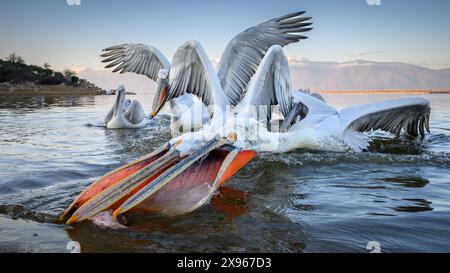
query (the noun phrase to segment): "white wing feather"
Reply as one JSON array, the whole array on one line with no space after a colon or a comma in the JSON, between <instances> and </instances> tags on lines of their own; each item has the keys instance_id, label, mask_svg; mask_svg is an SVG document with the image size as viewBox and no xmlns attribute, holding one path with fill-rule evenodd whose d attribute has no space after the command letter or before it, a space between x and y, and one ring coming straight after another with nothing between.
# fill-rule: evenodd
<instances>
[{"instance_id":1,"label":"white wing feather","mask_svg":"<svg viewBox=\"0 0 450 273\"><path fill-rule=\"evenodd\" d=\"M237 105L244 96L250 80L256 71L267 50L273 45L277 45L284 46L308 38L298 34L309 31L313 28L308 27L313 23L309 22L312 17L301 17L305 12L297 12L270 20L250 28L242 32L233 38L227 46L223 54L219 63L218 76L225 93L233 106Z\"/></svg>"},{"instance_id":2,"label":"white wing feather","mask_svg":"<svg viewBox=\"0 0 450 273\"><path fill-rule=\"evenodd\" d=\"M285 56L281 47L276 45L271 47L267 52L262 61L255 74L249 83L248 92L238 106L239 111L247 111L243 109L253 106L258 114L258 120L266 122L269 122L271 118L271 106L276 105L280 105L281 113L286 116L289 112L292 104L291 90L292 86L291 81L288 64L288 61Z\"/></svg>"},{"instance_id":3,"label":"white wing feather","mask_svg":"<svg viewBox=\"0 0 450 273\"><path fill-rule=\"evenodd\" d=\"M337 115L338 111L320 99L320 98L313 95L300 91L294 91L291 95L295 98L293 99L300 102L308 108L308 112L307 115L310 116L318 116L327 117L333 115Z\"/></svg>"},{"instance_id":4,"label":"white wing feather","mask_svg":"<svg viewBox=\"0 0 450 273\"><path fill-rule=\"evenodd\" d=\"M200 43L196 41L188 41L177 50L174 56L172 65L169 74L168 100L188 93L193 94L199 97L205 105L217 105L221 107L224 107L229 104L227 99L221 87L216 73L206 53Z\"/></svg>"},{"instance_id":5,"label":"white wing feather","mask_svg":"<svg viewBox=\"0 0 450 273\"><path fill-rule=\"evenodd\" d=\"M144 75L155 81L157 80L158 73L160 69L170 69L170 61L156 48L151 46L140 44L123 44L104 49L105 53L100 56L105 59L101 61L109 64L104 67L107 68L113 68L114 66L113 72L118 72L123 73L128 72L132 72L137 74Z\"/></svg>"},{"instance_id":6,"label":"white wing feather","mask_svg":"<svg viewBox=\"0 0 450 273\"><path fill-rule=\"evenodd\" d=\"M136 100L133 100L127 107L124 112L124 117L132 124L136 125L140 123L144 120L145 116L145 113L141 103Z\"/></svg>"}]
</instances>

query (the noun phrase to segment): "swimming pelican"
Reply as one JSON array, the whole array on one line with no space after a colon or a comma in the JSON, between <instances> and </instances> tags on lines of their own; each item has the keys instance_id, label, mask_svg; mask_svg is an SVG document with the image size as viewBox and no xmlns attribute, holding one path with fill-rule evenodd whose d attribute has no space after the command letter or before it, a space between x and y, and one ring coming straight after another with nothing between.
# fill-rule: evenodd
<instances>
[{"instance_id":1,"label":"swimming pelican","mask_svg":"<svg viewBox=\"0 0 450 273\"><path fill-rule=\"evenodd\" d=\"M305 118L297 122L289 129L285 135L281 136L281 141L285 142L284 147L280 147L281 152L298 148L306 148L319 150L338 151L354 151L359 152L365 150L369 145L369 139L363 133L378 130L389 132L399 136L402 130L408 135L414 137L425 136L425 130L430 132L429 123L429 119L431 110L429 101L425 98L413 97L389 100L361 105L347 108L339 111L322 101L311 95L300 92L293 92L294 100L304 105L307 109L307 113ZM288 119L286 123L291 122Z\"/></svg>"},{"instance_id":2,"label":"swimming pelican","mask_svg":"<svg viewBox=\"0 0 450 273\"><path fill-rule=\"evenodd\" d=\"M170 101L172 121L171 128L172 133L196 130L209 121L210 114L207 107L215 103L213 97L222 97L226 105L236 106L244 95L247 85L268 49L273 45L279 45L283 46L308 38L300 34L311 30L309 21L312 17L301 17L306 12L302 11L275 18L250 28L236 35L228 44L219 62L217 75L224 94L212 94L212 89L205 86L206 82L185 56L175 54L172 65L164 55L156 47L139 44L125 44L103 49L107 52L100 56L104 58L103 62L109 63L106 68L115 67L112 72L132 72L146 76L157 82L157 88L152 107L151 117L156 116L166 103ZM193 79L181 81L176 77L185 72ZM202 60L205 64L211 61L207 58ZM212 63L205 66L212 67Z\"/></svg>"},{"instance_id":3,"label":"swimming pelican","mask_svg":"<svg viewBox=\"0 0 450 273\"><path fill-rule=\"evenodd\" d=\"M126 91L125 87L122 85L118 87L117 92L116 100L112 108L107 115L105 119L105 123L106 127L112 129L135 128L141 128L146 125L145 114L142 105L136 100L125 99Z\"/></svg>"}]
</instances>

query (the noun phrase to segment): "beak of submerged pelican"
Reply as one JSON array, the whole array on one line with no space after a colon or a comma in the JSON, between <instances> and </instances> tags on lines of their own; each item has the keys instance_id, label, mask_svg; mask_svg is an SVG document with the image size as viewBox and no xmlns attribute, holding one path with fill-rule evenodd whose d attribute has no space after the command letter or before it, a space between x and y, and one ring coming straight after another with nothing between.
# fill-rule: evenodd
<instances>
[{"instance_id":1,"label":"beak of submerged pelican","mask_svg":"<svg viewBox=\"0 0 450 273\"><path fill-rule=\"evenodd\" d=\"M143 158L109 173L93 184L81 194L63 214L62 217L77 209L66 223L69 224L85 220L106 209L114 209L113 218L115 219L119 214L124 213L138 205L171 182L181 174L189 173L193 165L203 166L201 160L210 154L221 154L217 158L220 162L220 170L214 170L215 178L212 184L211 194L226 180L243 167L255 156L255 152L243 151L232 146L236 139L236 134L231 134L224 138L217 137L207 142L198 149L185 156L179 149L184 144L179 141L173 144L166 144ZM196 174L195 180L203 180ZM185 183L192 183L193 179ZM205 164L205 169L210 165ZM207 196L205 200L211 198Z\"/></svg>"},{"instance_id":2,"label":"beak of submerged pelican","mask_svg":"<svg viewBox=\"0 0 450 273\"><path fill-rule=\"evenodd\" d=\"M280 127L280 132L283 133L287 132L291 127L299 116L302 120L304 117L303 115L306 110L304 105L302 103L298 102L296 104L295 102L291 110L285 118L283 122Z\"/></svg>"},{"instance_id":3,"label":"beak of submerged pelican","mask_svg":"<svg viewBox=\"0 0 450 273\"><path fill-rule=\"evenodd\" d=\"M168 94L167 90L168 86L168 82L167 79L163 78L159 78L157 83L157 87L155 96L153 100L152 107L152 111L150 115L151 119L155 117L163 107L168 100Z\"/></svg>"}]
</instances>

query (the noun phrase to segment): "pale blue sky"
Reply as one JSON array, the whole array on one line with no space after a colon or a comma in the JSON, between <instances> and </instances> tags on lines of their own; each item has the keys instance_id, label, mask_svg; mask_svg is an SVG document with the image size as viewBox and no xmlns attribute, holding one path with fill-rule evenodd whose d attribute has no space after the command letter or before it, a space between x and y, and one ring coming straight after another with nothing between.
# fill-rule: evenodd
<instances>
[{"instance_id":1,"label":"pale blue sky","mask_svg":"<svg viewBox=\"0 0 450 273\"><path fill-rule=\"evenodd\" d=\"M81 0L81 6L69 6L65 0L11 0L0 2L0 58L4 58L9 52L15 51L29 63L42 64L48 61L55 69L62 69L66 67L85 67L97 69L102 67L98 56L102 48L120 43L135 42L150 44L160 48L170 59L178 46L188 40L195 39L202 43L210 57L218 59L227 43L235 34L253 25L284 14L299 10L306 10L308 15L313 16L314 30L308 35L310 39L298 44L288 46L285 53L290 57L303 57L316 61L346 61L357 58L378 61L401 61L434 68L450 67L450 15L450 0L382 0L382 6L369 6L366 0L278 0L274 1L248 0L191 0L187 1L163 0L131 0L127 1L105 0Z\"/></svg>"}]
</instances>

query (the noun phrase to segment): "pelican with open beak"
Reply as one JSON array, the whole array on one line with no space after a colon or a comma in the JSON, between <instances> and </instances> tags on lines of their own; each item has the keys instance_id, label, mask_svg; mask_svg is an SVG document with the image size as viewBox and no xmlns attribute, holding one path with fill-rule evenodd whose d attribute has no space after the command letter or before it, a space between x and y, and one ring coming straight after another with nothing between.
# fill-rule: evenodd
<instances>
[{"instance_id":1,"label":"pelican with open beak","mask_svg":"<svg viewBox=\"0 0 450 273\"><path fill-rule=\"evenodd\" d=\"M256 153L252 151L245 151L232 145L238 136L234 133L230 133L227 137L215 137L208 141L184 141L183 137L176 137L153 152L129 164L123 166L105 175L85 189L64 212L61 216L61 220L72 213L66 224L83 221L105 210L114 210L113 218L132 209L145 211L169 216L173 216L191 212L209 202L214 193L219 187L252 159Z\"/></svg>"}]
</instances>

